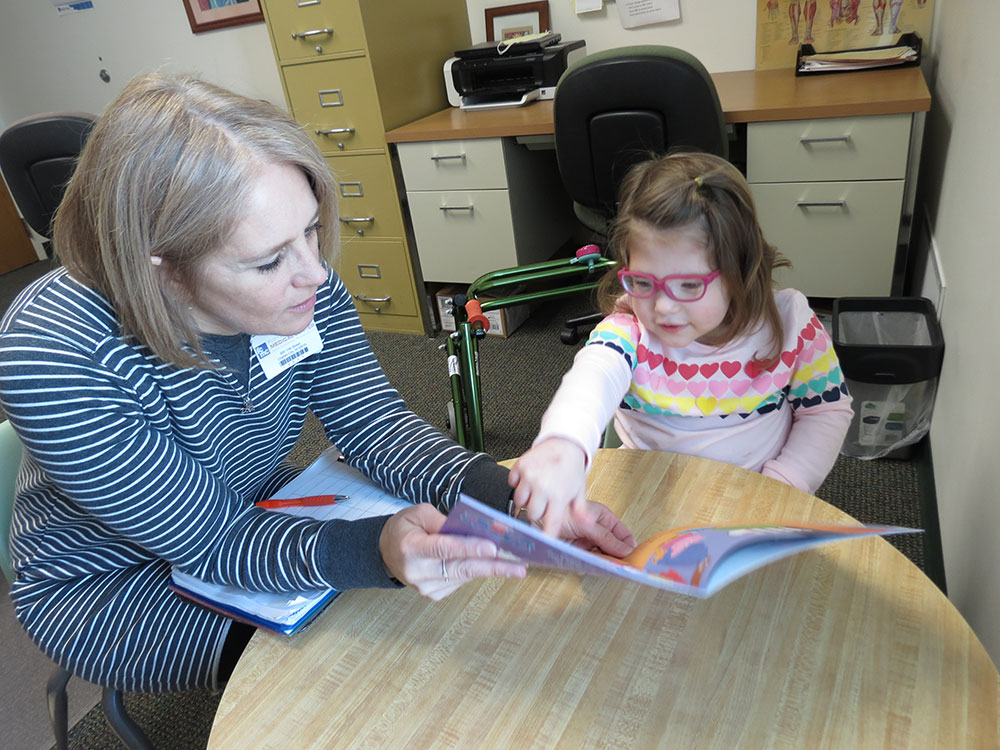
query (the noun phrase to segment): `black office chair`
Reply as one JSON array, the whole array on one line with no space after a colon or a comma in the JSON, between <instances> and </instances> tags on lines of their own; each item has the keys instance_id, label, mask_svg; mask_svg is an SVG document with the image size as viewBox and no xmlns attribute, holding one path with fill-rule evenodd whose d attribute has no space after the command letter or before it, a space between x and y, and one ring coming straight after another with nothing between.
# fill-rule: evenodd
<instances>
[{"instance_id":1,"label":"black office chair","mask_svg":"<svg viewBox=\"0 0 1000 750\"><path fill-rule=\"evenodd\" d=\"M728 135L717 93L709 73L697 59L681 49L657 45L640 45L611 49L586 56L569 67L558 81L554 101L554 126L556 155L564 187L574 202L574 211L581 222L592 234L591 240L600 246L606 241L608 224L615 214L618 188L623 177L634 164L669 150L689 149L709 152L728 159ZM600 314L568 320L561 336L564 344L578 341L577 327L599 322Z\"/></svg>"},{"instance_id":2,"label":"black office chair","mask_svg":"<svg viewBox=\"0 0 1000 750\"><path fill-rule=\"evenodd\" d=\"M47 113L26 118L14 123L0 134L0 169L14 201L29 227L46 241L46 250L51 254L50 244L52 220L84 144L95 122L95 116L81 113Z\"/></svg>"}]
</instances>

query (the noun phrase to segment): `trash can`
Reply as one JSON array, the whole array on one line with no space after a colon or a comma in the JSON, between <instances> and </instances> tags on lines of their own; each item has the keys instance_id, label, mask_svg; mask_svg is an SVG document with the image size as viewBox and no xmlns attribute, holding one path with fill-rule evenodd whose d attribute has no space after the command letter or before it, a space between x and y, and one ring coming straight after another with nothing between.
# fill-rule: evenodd
<instances>
[{"instance_id":1,"label":"trash can","mask_svg":"<svg viewBox=\"0 0 1000 750\"><path fill-rule=\"evenodd\" d=\"M865 459L909 457L909 447L928 433L944 350L943 335L932 303L923 297L852 297L834 299L832 315L832 337L846 382L853 399L854 416L841 450L843 455Z\"/></svg>"}]
</instances>

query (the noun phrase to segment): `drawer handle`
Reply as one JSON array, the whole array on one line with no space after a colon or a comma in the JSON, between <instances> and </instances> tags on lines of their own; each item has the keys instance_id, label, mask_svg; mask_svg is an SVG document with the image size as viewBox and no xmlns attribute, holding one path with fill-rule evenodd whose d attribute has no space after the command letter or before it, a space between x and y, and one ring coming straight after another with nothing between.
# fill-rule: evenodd
<instances>
[{"instance_id":1,"label":"drawer handle","mask_svg":"<svg viewBox=\"0 0 1000 750\"><path fill-rule=\"evenodd\" d=\"M448 211L467 211L473 214L474 210L474 206L470 205L460 206L449 206L439 206L440 210L447 212Z\"/></svg>"},{"instance_id":2,"label":"drawer handle","mask_svg":"<svg viewBox=\"0 0 1000 750\"><path fill-rule=\"evenodd\" d=\"M801 208L826 207L831 207L846 208L846 200L840 200L838 201L799 201L795 204Z\"/></svg>"},{"instance_id":3,"label":"drawer handle","mask_svg":"<svg viewBox=\"0 0 1000 750\"><path fill-rule=\"evenodd\" d=\"M369 216L367 217L339 217L340 222L345 223L357 222L361 222L372 223L374 220L374 216Z\"/></svg>"},{"instance_id":4,"label":"drawer handle","mask_svg":"<svg viewBox=\"0 0 1000 750\"><path fill-rule=\"evenodd\" d=\"M457 159L466 160L466 156L465 152L460 154L450 155L433 155L430 157L432 161L440 161Z\"/></svg>"},{"instance_id":5,"label":"drawer handle","mask_svg":"<svg viewBox=\"0 0 1000 750\"><path fill-rule=\"evenodd\" d=\"M843 135L845 136L825 137L805 137L807 136L800 137L800 143L804 144L819 143L824 143L839 142L850 143L853 138L849 135Z\"/></svg>"},{"instance_id":6,"label":"drawer handle","mask_svg":"<svg viewBox=\"0 0 1000 750\"><path fill-rule=\"evenodd\" d=\"M354 298L364 302L373 303L385 303L391 301L391 296L379 297L370 297L362 295L356 294L355 293Z\"/></svg>"},{"instance_id":7,"label":"drawer handle","mask_svg":"<svg viewBox=\"0 0 1000 750\"><path fill-rule=\"evenodd\" d=\"M330 28L325 28L321 29L317 29L301 32L293 32L290 36L294 39L305 39L312 36L323 35L331 35L335 32Z\"/></svg>"},{"instance_id":8,"label":"drawer handle","mask_svg":"<svg viewBox=\"0 0 1000 750\"><path fill-rule=\"evenodd\" d=\"M318 135L343 134L355 134L355 128L351 127L341 128L319 129L314 132Z\"/></svg>"}]
</instances>

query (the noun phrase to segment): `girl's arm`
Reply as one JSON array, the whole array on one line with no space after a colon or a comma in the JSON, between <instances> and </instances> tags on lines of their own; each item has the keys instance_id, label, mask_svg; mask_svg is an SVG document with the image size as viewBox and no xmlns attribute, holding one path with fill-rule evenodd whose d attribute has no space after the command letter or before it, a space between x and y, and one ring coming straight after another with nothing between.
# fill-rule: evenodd
<instances>
[{"instance_id":1,"label":"girl's arm","mask_svg":"<svg viewBox=\"0 0 1000 750\"><path fill-rule=\"evenodd\" d=\"M523 507L529 519L542 521L544 531L554 534L562 527L566 509L571 506L578 519L586 515L586 472L600 443L601 435L629 387L631 380L631 368L619 350L600 345L587 345L576 355L573 367L565 376L542 420L541 429L531 449L520 458L512 470L509 481L514 489L515 507Z\"/></svg>"},{"instance_id":2,"label":"girl's arm","mask_svg":"<svg viewBox=\"0 0 1000 750\"><path fill-rule=\"evenodd\" d=\"M779 455L764 464L760 472L810 493L814 493L830 471L838 455L852 418L851 397L845 394L838 401L793 409L792 425L787 439Z\"/></svg>"}]
</instances>

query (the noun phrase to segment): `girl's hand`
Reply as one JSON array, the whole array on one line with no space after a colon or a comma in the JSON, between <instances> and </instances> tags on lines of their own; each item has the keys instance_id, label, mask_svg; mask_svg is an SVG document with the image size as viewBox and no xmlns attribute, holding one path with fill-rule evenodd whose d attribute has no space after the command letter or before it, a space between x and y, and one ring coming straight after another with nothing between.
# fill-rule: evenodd
<instances>
[{"instance_id":1,"label":"girl's hand","mask_svg":"<svg viewBox=\"0 0 1000 750\"><path fill-rule=\"evenodd\" d=\"M422 595L438 601L453 592L465 582L482 577L524 578L526 571L525 565L497 558L498 548L490 541L467 536L443 535L438 533L446 517L429 504L423 503L402 510L389 519L383 528L379 541L379 546L384 564L392 576L405 584L413 587Z\"/></svg>"},{"instance_id":2,"label":"girl's hand","mask_svg":"<svg viewBox=\"0 0 1000 750\"><path fill-rule=\"evenodd\" d=\"M515 489L513 499L517 511L523 510L529 521L536 522L541 521L542 531L555 536L567 523L568 509L573 513L575 523L583 528L593 524L593 519L589 519L586 497L586 456L582 448L574 442L561 438L548 438L532 448L520 457L509 473L508 482Z\"/></svg>"}]
</instances>

